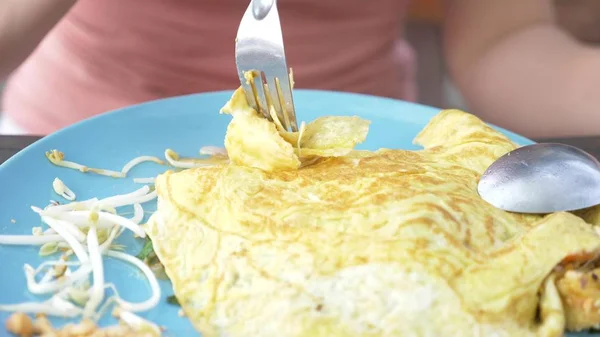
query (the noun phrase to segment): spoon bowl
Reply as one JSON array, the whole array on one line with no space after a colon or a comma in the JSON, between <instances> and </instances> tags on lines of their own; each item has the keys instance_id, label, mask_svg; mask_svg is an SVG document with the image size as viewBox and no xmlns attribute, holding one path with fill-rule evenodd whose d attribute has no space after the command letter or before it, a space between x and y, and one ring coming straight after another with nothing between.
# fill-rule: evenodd
<instances>
[{"instance_id":1,"label":"spoon bowl","mask_svg":"<svg viewBox=\"0 0 600 337\"><path fill-rule=\"evenodd\" d=\"M588 153L576 147L563 144L551 143L540 143L522 147L508 153L496 160L483 174L478 185L478 191L481 197L495 207L511 212L543 214L561 211L571 211L586 208L600 204L600 163Z\"/></svg>"}]
</instances>

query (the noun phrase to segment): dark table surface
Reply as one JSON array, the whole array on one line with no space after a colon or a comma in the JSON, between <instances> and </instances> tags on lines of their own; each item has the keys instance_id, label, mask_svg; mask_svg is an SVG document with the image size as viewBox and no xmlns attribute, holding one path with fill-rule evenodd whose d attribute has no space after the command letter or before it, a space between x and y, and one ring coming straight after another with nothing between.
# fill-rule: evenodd
<instances>
[{"instance_id":1,"label":"dark table surface","mask_svg":"<svg viewBox=\"0 0 600 337\"><path fill-rule=\"evenodd\" d=\"M0 135L0 163L2 163L22 149L41 138L37 136L12 136ZM579 137L567 138L545 139L537 139L538 142L557 142L571 145L579 147L600 159L600 136L596 137Z\"/></svg>"},{"instance_id":2,"label":"dark table surface","mask_svg":"<svg viewBox=\"0 0 600 337\"><path fill-rule=\"evenodd\" d=\"M12 136L0 135L0 163L2 163L18 152L26 147L30 144L41 138L37 136Z\"/></svg>"}]
</instances>

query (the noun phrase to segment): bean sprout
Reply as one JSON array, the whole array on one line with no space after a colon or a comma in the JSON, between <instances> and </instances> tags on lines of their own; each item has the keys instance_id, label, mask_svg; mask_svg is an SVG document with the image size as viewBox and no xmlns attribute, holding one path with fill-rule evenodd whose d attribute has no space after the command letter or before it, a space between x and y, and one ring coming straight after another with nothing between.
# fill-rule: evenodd
<instances>
[{"instance_id":1,"label":"bean sprout","mask_svg":"<svg viewBox=\"0 0 600 337\"><path fill-rule=\"evenodd\" d=\"M146 235L145 231L136 223L126 218L114 214L103 212L98 213L99 221L108 221L114 224L121 226L130 230L140 237L145 237Z\"/></svg>"},{"instance_id":2,"label":"bean sprout","mask_svg":"<svg viewBox=\"0 0 600 337\"><path fill-rule=\"evenodd\" d=\"M83 173L91 172L96 174L103 175L116 178L125 178L125 173L115 171L103 169L91 168L77 163L64 160L64 153L57 150L54 150L46 152L46 156L50 162L55 165L76 170L78 170Z\"/></svg>"},{"instance_id":3,"label":"bean sprout","mask_svg":"<svg viewBox=\"0 0 600 337\"><path fill-rule=\"evenodd\" d=\"M85 235L76 225L71 222L63 220L57 219L41 214L42 216L42 221L47 224L60 235L64 238L64 236L59 230L55 227L58 226L63 230L68 233L79 242L83 242L85 239ZM48 223L49 220L52 223Z\"/></svg>"},{"instance_id":4,"label":"bean sprout","mask_svg":"<svg viewBox=\"0 0 600 337\"><path fill-rule=\"evenodd\" d=\"M88 262L89 258L85 250L82 245L64 226L67 222L66 221L54 219L47 216L42 216L42 220L46 223L52 228L70 245L78 259L83 263L81 264Z\"/></svg>"},{"instance_id":5,"label":"bean sprout","mask_svg":"<svg viewBox=\"0 0 600 337\"><path fill-rule=\"evenodd\" d=\"M122 174L127 175L128 172L134 167L144 162L153 162L162 165L164 165L164 161L156 157L152 156L141 156L133 159L124 165L124 166L121 171Z\"/></svg>"},{"instance_id":6,"label":"bean sprout","mask_svg":"<svg viewBox=\"0 0 600 337\"><path fill-rule=\"evenodd\" d=\"M109 228L113 226L112 222L100 219L97 212L92 211L88 210L83 210L79 211L66 212L62 213L52 216L53 218L66 221L71 223L78 227L86 228L90 226L91 223L93 223L99 228Z\"/></svg>"},{"instance_id":7,"label":"bean sprout","mask_svg":"<svg viewBox=\"0 0 600 337\"><path fill-rule=\"evenodd\" d=\"M53 267L57 265L74 266L80 266L81 264L80 262L68 261L64 261L61 259L62 260L58 260L46 261L39 265L34 271L33 275L34 277L48 267Z\"/></svg>"},{"instance_id":8,"label":"bean sprout","mask_svg":"<svg viewBox=\"0 0 600 337\"><path fill-rule=\"evenodd\" d=\"M68 287L73 284L78 283L86 279L92 270L92 268L90 264L81 265L77 270L67 277L57 279L47 282L36 282L34 278L35 271L32 266L26 264L24 267L28 291L36 295L52 293Z\"/></svg>"},{"instance_id":9,"label":"bean sprout","mask_svg":"<svg viewBox=\"0 0 600 337\"><path fill-rule=\"evenodd\" d=\"M93 281L90 295L84 309L84 317L91 317L104 298L104 271L102 257L99 245L96 231L96 227L92 225L88 231L87 240L87 247L89 252L92 271L92 275Z\"/></svg>"},{"instance_id":10,"label":"bean sprout","mask_svg":"<svg viewBox=\"0 0 600 337\"><path fill-rule=\"evenodd\" d=\"M161 336L162 332L160 328L155 324L138 316L133 313L118 308L114 310L114 315L119 318L122 322L131 328L135 331L149 333L150 336Z\"/></svg>"},{"instance_id":11,"label":"bean sprout","mask_svg":"<svg viewBox=\"0 0 600 337\"><path fill-rule=\"evenodd\" d=\"M133 181L134 183L145 184L152 184L155 182L155 178L153 177L147 177L145 178L134 178Z\"/></svg>"},{"instance_id":12,"label":"bean sprout","mask_svg":"<svg viewBox=\"0 0 600 337\"><path fill-rule=\"evenodd\" d=\"M114 239L120 235L121 233L121 228L117 226L114 226L111 230L108 237L105 242L100 245L99 250L102 254L103 253L109 249Z\"/></svg>"},{"instance_id":13,"label":"bean sprout","mask_svg":"<svg viewBox=\"0 0 600 337\"><path fill-rule=\"evenodd\" d=\"M65 185L63 181L58 178L55 178L53 182L53 188L56 193L62 197L70 201L72 201L76 199L76 195L75 194L69 187Z\"/></svg>"},{"instance_id":14,"label":"bean sprout","mask_svg":"<svg viewBox=\"0 0 600 337\"><path fill-rule=\"evenodd\" d=\"M161 293L157 278L149 267L145 263L134 256L113 250L108 250L105 254L110 257L125 261L139 268L147 279L150 285L152 293L151 297L146 301L138 303L133 303L117 298L117 303L125 309L129 311L136 312L148 310L157 305L160 299L160 295Z\"/></svg>"},{"instance_id":15,"label":"bean sprout","mask_svg":"<svg viewBox=\"0 0 600 337\"><path fill-rule=\"evenodd\" d=\"M150 192L150 187L146 185L135 191L127 194L113 196L99 200L98 203L103 206L108 206L116 208L122 206L133 204L131 201L139 197L146 195Z\"/></svg>"},{"instance_id":16,"label":"bean sprout","mask_svg":"<svg viewBox=\"0 0 600 337\"><path fill-rule=\"evenodd\" d=\"M85 211L76 211L62 214L56 217L68 223L73 223L79 226L85 227L89 227L91 223L95 223L100 228L109 228L116 224L117 225L124 227L134 232L137 236L144 237L146 235L143 229L139 226L139 222L133 221L122 216L106 212L96 212L87 210ZM134 215L134 220L137 220L139 216ZM142 218L143 216L143 210L142 212Z\"/></svg>"},{"instance_id":17,"label":"bean sprout","mask_svg":"<svg viewBox=\"0 0 600 337\"><path fill-rule=\"evenodd\" d=\"M134 209L134 214L132 218L130 219L129 220L138 225L142 222L144 215L144 211L142 206L138 203L137 203L133 205Z\"/></svg>"},{"instance_id":18,"label":"bean sprout","mask_svg":"<svg viewBox=\"0 0 600 337\"><path fill-rule=\"evenodd\" d=\"M43 210L46 212L51 212L52 214L56 214L60 212L65 212L67 211L88 209L100 201L96 198L92 198L84 201L76 202L72 202L67 204L61 205L50 205ZM35 207L38 209L40 208Z\"/></svg>"},{"instance_id":19,"label":"bean sprout","mask_svg":"<svg viewBox=\"0 0 600 337\"><path fill-rule=\"evenodd\" d=\"M202 155L219 156L223 156L227 158L228 154L225 148L213 146L205 146L200 149L199 153Z\"/></svg>"},{"instance_id":20,"label":"bean sprout","mask_svg":"<svg viewBox=\"0 0 600 337\"><path fill-rule=\"evenodd\" d=\"M64 241L60 235L40 235L42 236L34 235L0 235L0 245L43 245L47 243Z\"/></svg>"},{"instance_id":21,"label":"bean sprout","mask_svg":"<svg viewBox=\"0 0 600 337\"><path fill-rule=\"evenodd\" d=\"M192 168L212 166L230 162L226 157L218 156L203 159L191 158L183 158L176 152L170 149L166 149L164 154L167 161L170 165L174 167L187 169Z\"/></svg>"},{"instance_id":22,"label":"bean sprout","mask_svg":"<svg viewBox=\"0 0 600 337\"><path fill-rule=\"evenodd\" d=\"M140 224L144 218L143 204L157 198L157 192L147 185L129 193L107 197L103 199L94 198L77 202L73 201L77 196L57 177L53 182L55 192L71 202L63 205L52 201L43 209L32 205L32 209L49 228L34 227L31 235L0 235L0 245L18 245L41 246L44 254L54 253L58 249L68 249L60 259L43 262L36 269L27 263L23 266L27 288L30 293L38 295L55 293L50 299L40 302L28 302L13 304L0 305L0 311L14 311L41 314L71 318L81 316L99 319L101 314L113 303L118 303L118 317L125 324L137 331L142 330L160 335L161 331L158 326L141 318L133 313L152 309L160 302L161 291L157 279L150 267L134 256L117 250L120 246L112 243L127 229L139 237L147 236ZM105 281L103 256L114 258L128 263L138 268L148 281L152 293L147 300L140 302L129 302L121 298L115 286ZM46 157L55 165L86 172L120 178L125 177L135 166L148 161L164 164L160 158L149 156L140 156L126 163L120 172L111 170L90 168L84 165L64 160L64 154L56 149L46 153ZM169 149L165 151L165 156L170 165L182 168L211 166L228 162L227 154L224 149L216 147L205 147L200 150L200 154L212 156L204 159L182 158L175 152ZM129 205L133 206L133 214L130 219L117 213L117 208ZM154 183L155 177L133 178L136 183ZM113 289L114 296L105 299L104 293L107 288ZM68 257L74 253L78 261L68 261ZM93 283L89 285L90 273Z\"/></svg>"},{"instance_id":23,"label":"bean sprout","mask_svg":"<svg viewBox=\"0 0 600 337\"><path fill-rule=\"evenodd\" d=\"M43 302L28 302L16 304L0 305L0 311L19 312L34 314L41 314L69 318L73 318L82 314L82 309L65 300L57 296L54 296L50 299Z\"/></svg>"}]
</instances>

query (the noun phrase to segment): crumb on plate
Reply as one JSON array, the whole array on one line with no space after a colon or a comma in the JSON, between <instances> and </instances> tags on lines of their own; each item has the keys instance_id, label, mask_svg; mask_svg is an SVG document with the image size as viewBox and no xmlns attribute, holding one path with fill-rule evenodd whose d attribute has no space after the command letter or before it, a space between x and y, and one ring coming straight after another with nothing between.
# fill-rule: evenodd
<instances>
[{"instance_id":1,"label":"crumb on plate","mask_svg":"<svg viewBox=\"0 0 600 337\"><path fill-rule=\"evenodd\" d=\"M33 320L28 314L18 312L13 314L5 321L5 327L8 332L15 336L24 337L31 337L35 336L44 337L153 337L157 336L149 330L143 331L133 329L129 326L124 324L119 324L103 328L98 327L91 319L84 319L78 323L71 323L55 329L45 315L39 313Z\"/></svg>"}]
</instances>

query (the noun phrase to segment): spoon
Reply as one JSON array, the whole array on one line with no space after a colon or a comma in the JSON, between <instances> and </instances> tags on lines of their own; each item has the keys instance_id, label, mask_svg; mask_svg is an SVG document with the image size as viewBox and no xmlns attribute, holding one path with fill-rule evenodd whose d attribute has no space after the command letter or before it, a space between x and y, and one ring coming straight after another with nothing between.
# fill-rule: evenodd
<instances>
[{"instance_id":1,"label":"spoon","mask_svg":"<svg viewBox=\"0 0 600 337\"><path fill-rule=\"evenodd\" d=\"M498 208L511 212L543 214L561 211L571 211L586 208L600 204L600 163L588 153L576 147L554 143L540 143L522 147L508 153L496 160L484 173L479 181L478 188L479 195L486 201Z\"/></svg>"}]
</instances>

